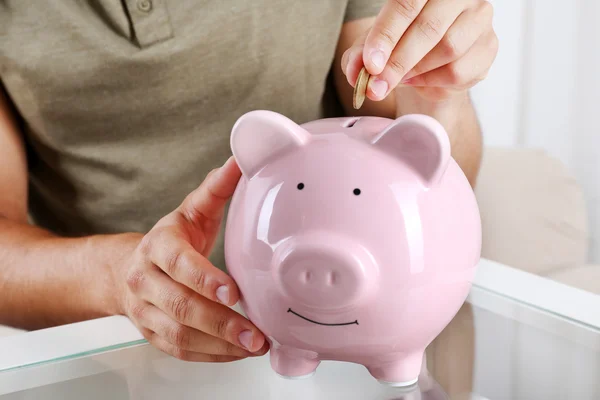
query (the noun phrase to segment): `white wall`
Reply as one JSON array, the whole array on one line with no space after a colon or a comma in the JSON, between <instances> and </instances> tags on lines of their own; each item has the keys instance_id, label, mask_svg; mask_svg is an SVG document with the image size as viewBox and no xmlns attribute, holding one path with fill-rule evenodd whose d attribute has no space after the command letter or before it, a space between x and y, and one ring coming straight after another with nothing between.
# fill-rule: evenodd
<instances>
[{"instance_id":1,"label":"white wall","mask_svg":"<svg viewBox=\"0 0 600 400\"><path fill-rule=\"evenodd\" d=\"M585 190L590 218L590 226L593 237L593 244L591 252L592 259L600 263L600 130L599 126L600 110L600 24L597 19L600 15L600 0L580 0L574 2L579 5L578 12L578 35L577 40L573 47L577 48L578 54L576 77L576 111L572 139L577 145L574 159L572 164Z\"/></svg>"},{"instance_id":2,"label":"white wall","mask_svg":"<svg viewBox=\"0 0 600 400\"><path fill-rule=\"evenodd\" d=\"M519 0L496 0L491 2L495 8L494 26L500 41L498 54L486 80L475 87L472 93L484 134L485 145L496 146L512 146L518 142L520 120L520 102L523 91L521 81L523 58L523 51L521 43L525 28L525 11L524 2Z\"/></svg>"},{"instance_id":3,"label":"white wall","mask_svg":"<svg viewBox=\"0 0 600 400\"><path fill-rule=\"evenodd\" d=\"M591 233L590 259L600 263L600 132L596 119L600 114L600 24L596 21L600 13L600 0L494 0L495 16L494 25L500 40L499 53L487 79L474 89L473 96L483 128L485 144L489 146L521 146L542 148L565 164L581 183L587 199Z\"/></svg>"}]
</instances>

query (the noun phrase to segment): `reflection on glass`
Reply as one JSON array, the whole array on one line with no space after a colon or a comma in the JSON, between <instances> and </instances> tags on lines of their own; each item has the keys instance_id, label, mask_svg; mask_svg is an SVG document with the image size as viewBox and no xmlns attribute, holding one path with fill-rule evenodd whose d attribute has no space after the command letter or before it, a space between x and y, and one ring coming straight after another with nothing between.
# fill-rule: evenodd
<instances>
[{"instance_id":1,"label":"reflection on glass","mask_svg":"<svg viewBox=\"0 0 600 400\"><path fill-rule=\"evenodd\" d=\"M426 352L426 368L423 373L424 377L421 382L431 382L431 386L436 386L436 381L452 399L468 398L473 391L473 383L475 348L475 330L473 310L471 304L465 303L456 316L428 348Z\"/></svg>"}]
</instances>

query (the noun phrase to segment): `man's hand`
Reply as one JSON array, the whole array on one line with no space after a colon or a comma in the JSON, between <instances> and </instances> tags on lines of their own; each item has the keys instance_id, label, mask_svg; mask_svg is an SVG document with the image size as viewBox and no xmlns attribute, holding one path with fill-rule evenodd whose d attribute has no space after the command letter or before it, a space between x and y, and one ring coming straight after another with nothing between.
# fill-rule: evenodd
<instances>
[{"instance_id":1,"label":"man's hand","mask_svg":"<svg viewBox=\"0 0 600 400\"><path fill-rule=\"evenodd\" d=\"M492 26L493 6L486 0L388 0L371 28L358 38L342 57L342 69L350 85L354 86L359 72L363 65L373 77L368 84L367 97L375 101L380 101L399 85L413 87L425 99L434 101L445 100L457 92L464 92L485 78L497 54L498 40Z\"/></svg>"},{"instance_id":2,"label":"man's hand","mask_svg":"<svg viewBox=\"0 0 600 400\"><path fill-rule=\"evenodd\" d=\"M223 217L225 203L232 196L240 176L240 169L231 157L222 167L211 172L198 189L191 193L175 211L161 219L149 233L145 235L133 253L117 269L114 274L117 285L121 284L122 297L120 302L124 311L151 344L165 352L183 360L224 362L267 353L268 345L262 333L249 321L228 307L238 302L239 293L234 281L225 273L213 266L207 258L213 246Z\"/></svg>"}]
</instances>

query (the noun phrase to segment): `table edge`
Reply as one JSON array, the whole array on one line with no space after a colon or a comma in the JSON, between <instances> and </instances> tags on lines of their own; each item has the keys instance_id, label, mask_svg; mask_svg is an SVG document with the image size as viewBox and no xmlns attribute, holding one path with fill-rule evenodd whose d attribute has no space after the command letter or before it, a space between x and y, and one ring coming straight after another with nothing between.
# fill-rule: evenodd
<instances>
[{"instance_id":1,"label":"table edge","mask_svg":"<svg viewBox=\"0 0 600 400\"><path fill-rule=\"evenodd\" d=\"M596 294L555 281L549 278L537 275L482 258L476 274L473 285L479 288L496 294L508 299L534 307L558 316L596 329L600 329L600 296Z\"/></svg>"},{"instance_id":2,"label":"table edge","mask_svg":"<svg viewBox=\"0 0 600 400\"><path fill-rule=\"evenodd\" d=\"M113 316L55 327L31 332L22 333L0 338L0 372L24 368L66 359L74 358L141 344L145 342L143 337L130 320L123 316ZM486 259L481 259L473 284L477 288L500 295L510 301L517 301L546 311L572 321L600 329L600 296Z\"/></svg>"}]
</instances>

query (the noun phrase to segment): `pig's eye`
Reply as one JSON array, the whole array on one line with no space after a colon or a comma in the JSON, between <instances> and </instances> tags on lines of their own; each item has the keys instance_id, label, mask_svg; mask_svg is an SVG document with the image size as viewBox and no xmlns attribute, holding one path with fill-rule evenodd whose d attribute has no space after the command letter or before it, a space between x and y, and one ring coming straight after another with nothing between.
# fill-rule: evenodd
<instances>
[{"instance_id":1,"label":"pig's eye","mask_svg":"<svg viewBox=\"0 0 600 400\"><path fill-rule=\"evenodd\" d=\"M358 196L359 195L361 194L361 190L359 188L355 188L353 191L354 195Z\"/></svg>"},{"instance_id":2,"label":"pig's eye","mask_svg":"<svg viewBox=\"0 0 600 400\"><path fill-rule=\"evenodd\" d=\"M298 191L299 190L302 190L303 189L305 185L303 183L299 183L297 186Z\"/></svg>"}]
</instances>

